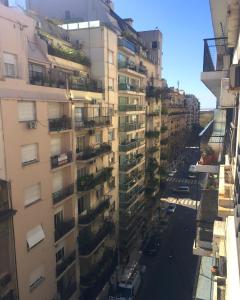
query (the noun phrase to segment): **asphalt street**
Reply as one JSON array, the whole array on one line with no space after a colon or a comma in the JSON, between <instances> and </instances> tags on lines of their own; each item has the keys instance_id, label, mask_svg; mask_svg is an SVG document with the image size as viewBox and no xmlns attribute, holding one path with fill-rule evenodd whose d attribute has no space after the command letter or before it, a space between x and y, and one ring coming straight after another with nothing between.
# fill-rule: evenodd
<instances>
[{"instance_id":1,"label":"asphalt street","mask_svg":"<svg viewBox=\"0 0 240 300\"><path fill-rule=\"evenodd\" d=\"M169 219L167 228L163 236L160 250L156 256L143 256L140 263L146 266L146 271L143 277L143 281L136 300L191 300L196 272L198 258L192 254L192 248L195 235L195 227L196 211L194 205L190 207L185 206L181 203L190 203L191 200L198 201L197 185L197 181L193 181L189 184L191 192L187 199L181 199L184 201L178 203L176 209ZM186 154L187 159L174 177L175 178L187 179L187 176L189 165L195 163L197 159L197 153L189 150ZM179 185L178 180L174 180L167 183L167 188L164 196L166 201L173 202L173 196L171 191L172 187ZM175 203L178 202L175 197Z\"/></svg>"}]
</instances>

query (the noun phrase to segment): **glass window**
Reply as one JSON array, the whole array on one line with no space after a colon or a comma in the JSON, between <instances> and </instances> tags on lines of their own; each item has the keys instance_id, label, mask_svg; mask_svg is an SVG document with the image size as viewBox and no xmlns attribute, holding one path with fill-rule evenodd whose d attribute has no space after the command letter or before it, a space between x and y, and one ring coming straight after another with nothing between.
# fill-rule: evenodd
<instances>
[{"instance_id":1,"label":"glass window","mask_svg":"<svg viewBox=\"0 0 240 300\"><path fill-rule=\"evenodd\" d=\"M18 101L18 120L21 121L29 121L36 120L36 110L35 103L30 101Z\"/></svg>"},{"instance_id":2,"label":"glass window","mask_svg":"<svg viewBox=\"0 0 240 300\"><path fill-rule=\"evenodd\" d=\"M63 219L63 210L60 210L59 212L54 215L54 223L56 229L58 225L62 223Z\"/></svg>"},{"instance_id":3,"label":"glass window","mask_svg":"<svg viewBox=\"0 0 240 300\"><path fill-rule=\"evenodd\" d=\"M114 129L110 130L109 131L109 141L113 141L114 139Z\"/></svg>"},{"instance_id":4,"label":"glass window","mask_svg":"<svg viewBox=\"0 0 240 300\"><path fill-rule=\"evenodd\" d=\"M60 248L56 253L56 263L61 262L64 258L64 247Z\"/></svg>"}]
</instances>

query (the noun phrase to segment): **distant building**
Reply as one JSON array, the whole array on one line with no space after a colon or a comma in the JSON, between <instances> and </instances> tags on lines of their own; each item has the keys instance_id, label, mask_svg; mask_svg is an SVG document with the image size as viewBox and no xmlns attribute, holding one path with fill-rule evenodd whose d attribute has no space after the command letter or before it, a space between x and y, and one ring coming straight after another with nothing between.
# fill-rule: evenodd
<instances>
[{"instance_id":1,"label":"distant building","mask_svg":"<svg viewBox=\"0 0 240 300\"><path fill-rule=\"evenodd\" d=\"M200 111L200 103L198 99L194 95L186 94L185 97L185 105L188 112L188 123L190 130L192 129L194 125L198 126L199 125Z\"/></svg>"},{"instance_id":2,"label":"distant building","mask_svg":"<svg viewBox=\"0 0 240 300\"><path fill-rule=\"evenodd\" d=\"M205 127L212 119L213 121L214 114L214 110L200 110L200 118L199 123L201 127Z\"/></svg>"}]
</instances>

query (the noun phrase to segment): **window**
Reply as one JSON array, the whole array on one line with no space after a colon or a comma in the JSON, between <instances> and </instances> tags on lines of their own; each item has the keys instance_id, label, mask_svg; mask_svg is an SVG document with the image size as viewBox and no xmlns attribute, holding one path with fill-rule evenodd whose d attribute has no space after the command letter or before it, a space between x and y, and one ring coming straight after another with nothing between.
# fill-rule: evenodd
<instances>
[{"instance_id":1,"label":"window","mask_svg":"<svg viewBox=\"0 0 240 300\"><path fill-rule=\"evenodd\" d=\"M48 105L48 118L51 119L60 118L62 116L63 112L63 104L61 103L54 102L50 102Z\"/></svg>"},{"instance_id":2,"label":"window","mask_svg":"<svg viewBox=\"0 0 240 300\"><path fill-rule=\"evenodd\" d=\"M56 254L56 263L60 263L64 258L64 246L61 246L57 249Z\"/></svg>"},{"instance_id":3,"label":"window","mask_svg":"<svg viewBox=\"0 0 240 300\"><path fill-rule=\"evenodd\" d=\"M24 189L24 205L27 206L28 206L40 200L41 198L41 190L40 183L38 183Z\"/></svg>"},{"instance_id":4,"label":"window","mask_svg":"<svg viewBox=\"0 0 240 300\"><path fill-rule=\"evenodd\" d=\"M108 61L110 64L114 64L114 52L110 50L108 50Z\"/></svg>"},{"instance_id":5,"label":"window","mask_svg":"<svg viewBox=\"0 0 240 300\"><path fill-rule=\"evenodd\" d=\"M45 70L44 66L36 64L30 63L29 66L29 75L31 83L34 83L34 81L40 81L44 79L45 71Z\"/></svg>"},{"instance_id":6,"label":"window","mask_svg":"<svg viewBox=\"0 0 240 300\"><path fill-rule=\"evenodd\" d=\"M61 171L54 173L53 176L52 184L53 188L53 193L61 191L63 188L63 175L62 171Z\"/></svg>"},{"instance_id":7,"label":"window","mask_svg":"<svg viewBox=\"0 0 240 300\"><path fill-rule=\"evenodd\" d=\"M61 207L60 209L54 216L54 220L55 228L57 228L59 224L60 225L63 221L63 211Z\"/></svg>"},{"instance_id":8,"label":"window","mask_svg":"<svg viewBox=\"0 0 240 300\"><path fill-rule=\"evenodd\" d=\"M114 129L111 130L110 129L108 135L109 141L113 141L115 138L115 136L114 132L115 134Z\"/></svg>"},{"instance_id":9,"label":"window","mask_svg":"<svg viewBox=\"0 0 240 300\"><path fill-rule=\"evenodd\" d=\"M114 79L113 78L109 78L109 87L108 87L110 91L114 91Z\"/></svg>"},{"instance_id":10,"label":"window","mask_svg":"<svg viewBox=\"0 0 240 300\"><path fill-rule=\"evenodd\" d=\"M100 133L96 133L95 137L96 139L96 144L101 144L102 142L102 134Z\"/></svg>"},{"instance_id":11,"label":"window","mask_svg":"<svg viewBox=\"0 0 240 300\"><path fill-rule=\"evenodd\" d=\"M39 286L45 279L44 271L44 267L42 266L40 267L35 270L30 274L29 283L29 288L31 292Z\"/></svg>"},{"instance_id":12,"label":"window","mask_svg":"<svg viewBox=\"0 0 240 300\"><path fill-rule=\"evenodd\" d=\"M27 232L27 245L29 249L33 248L35 246L45 239L45 235L41 225L39 225L37 226L31 230Z\"/></svg>"},{"instance_id":13,"label":"window","mask_svg":"<svg viewBox=\"0 0 240 300\"><path fill-rule=\"evenodd\" d=\"M152 41L152 49L157 49L158 47L158 41Z\"/></svg>"},{"instance_id":14,"label":"window","mask_svg":"<svg viewBox=\"0 0 240 300\"><path fill-rule=\"evenodd\" d=\"M83 125L83 124L84 108L76 107L75 110L75 126L78 127L82 127Z\"/></svg>"},{"instance_id":15,"label":"window","mask_svg":"<svg viewBox=\"0 0 240 300\"><path fill-rule=\"evenodd\" d=\"M7 77L13 77L13 78L17 77L17 60L16 55L8 53L3 53L4 69L4 75Z\"/></svg>"},{"instance_id":16,"label":"window","mask_svg":"<svg viewBox=\"0 0 240 300\"><path fill-rule=\"evenodd\" d=\"M59 136L55 136L57 137L52 137L51 140L51 156L59 155L61 152L61 137Z\"/></svg>"},{"instance_id":17,"label":"window","mask_svg":"<svg viewBox=\"0 0 240 300\"><path fill-rule=\"evenodd\" d=\"M22 165L26 165L37 162L38 158L37 144L31 144L27 145L21 146L21 153L22 161Z\"/></svg>"},{"instance_id":18,"label":"window","mask_svg":"<svg viewBox=\"0 0 240 300\"><path fill-rule=\"evenodd\" d=\"M26 101L18 101L18 119L20 122L31 121L36 119L36 109L35 104L34 102Z\"/></svg>"},{"instance_id":19,"label":"window","mask_svg":"<svg viewBox=\"0 0 240 300\"><path fill-rule=\"evenodd\" d=\"M88 199L85 195L84 197L80 197L78 200L78 213L79 215L82 214L82 213L87 211L90 207L90 203L89 198Z\"/></svg>"}]
</instances>

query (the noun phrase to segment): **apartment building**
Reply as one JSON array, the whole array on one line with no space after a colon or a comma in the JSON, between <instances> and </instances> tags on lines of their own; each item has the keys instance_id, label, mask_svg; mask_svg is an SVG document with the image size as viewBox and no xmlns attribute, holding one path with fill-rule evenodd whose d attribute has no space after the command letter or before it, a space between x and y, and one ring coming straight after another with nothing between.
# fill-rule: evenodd
<instances>
[{"instance_id":1,"label":"apartment building","mask_svg":"<svg viewBox=\"0 0 240 300\"><path fill-rule=\"evenodd\" d=\"M6 300L9 299L18 299L18 292L16 272L15 250L14 237L13 226L12 222L13 217L16 212L12 208L10 192L10 183L2 180L0 182L0 299Z\"/></svg>"},{"instance_id":2,"label":"apartment building","mask_svg":"<svg viewBox=\"0 0 240 300\"><path fill-rule=\"evenodd\" d=\"M118 222L118 119L117 74L117 36L109 29L96 23L80 26L78 22L74 30L57 26L53 22L35 15L27 16L19 10L0 5L1 39L1 52L2 60L0 88L1 92L1 137L0 141L1 157L0 179L11 183L12 206L17 212L13 219L19 299L77 299L79 295L83 299L93 299L107 290L109 278L113 275L117 264Z\"/></svg>"},{"instance_id":3,"label":"apartment building","mask_svg":"<svg viewBox=\"0 0 240 300\"><path fill-rule=\"evenodd\" d=\"M118 40L116 41L117 49L117 79L113 75L109 77L110 82L107 88L117 85L118 93L119 129L119 178L120 236L120 247L121 261L126 263L134 249L138 247L138 241L143 238L147 231L149 215L146 216L146 204L153 202L159 190L160 143L161 105L158 90L160 86L161 72L162 40L161 33L157 30L136 32L133 27L133 22L131 18L123 19L114 12L112 1L93 0L89 1L74 1L70 3L52 1L50 5L47 1L32 1L28 2L28 8L46 16L60 19L69 23L65 28L72 28L71 19L80 18L86 22L96 20L114 31ZM87 36L83 43L88 45ZM112 56L108 59L113 60Z\"/></svg>"},{"instance_id":4,"label":"apartment building","mask_svg":"<svg viewBox=\"0 0 240 300\"><path fill-rule=\"evenodd\" d=\"M197 99L195 95L187 94L185 96L185 105L188 112L188 122L189 128L191 131L194 127L199 125L200 113L200 103L198 99Z\"/></svg>"},{"instance_id":5,"label":"apartment building","mask_svg":"<svg viewBox=\"0 0 240 300\"><path fill-rule=\"evenodd\" d=\"M208 150L203 155L214 156L214 160L207 159L209 165L196 166L196 171L205 174L205 181L202 192L201 200L197 215L197 233L193 249L193 253L201 257L200 271L198 275L194 299L204 298L201 286L204 282L205 290L204 294L210 296L206 299L240 299L240 254L239 231L239 130L239 72L239 22L240 18L239 9L240 1L219 1L211 0L210 4L213 27L215 37L204 40L204 56L203 71L201 75L201 80L216 97L217 108L214 112L214 120L207 125L205 131L211 133L207 144Z\"/></svg>"}]
</instances>

